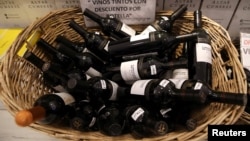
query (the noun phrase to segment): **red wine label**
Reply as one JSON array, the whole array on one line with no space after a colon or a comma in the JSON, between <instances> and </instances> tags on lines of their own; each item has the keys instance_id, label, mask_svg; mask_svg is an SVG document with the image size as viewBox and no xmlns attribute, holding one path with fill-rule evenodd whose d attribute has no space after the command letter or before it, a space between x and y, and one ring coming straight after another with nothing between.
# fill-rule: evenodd
<instances>
[{"instance_id":1,"label":"red wine label","mask_svg":"<svg viewBox=\"0 0 250 141\"><path fill-rule=\"evenodd\" d=\"M53 89L59 92L67 92L67 90L61 85L57 85L53 87Z\"/></svg>"},{"instance_id":2,"label":"red wine label","mask_svg":"<svg viewBox=\"0 0 250 141\"><path fill-rule=\"evenodd\" d=\"M73 96L69 94L64 92L59 92L61 93L54 93L54 94L59 96L60 97L61 97L65 104L65 105L69 105L75 102L75 100Z\"/></svg>"},{"instance_id":3,"label":"red wine label","mask_svg":"<svg viewBox=\"0 0 250 141\"><path fill-rule=\"evenodd\" d=\"M172 76L173 74L172 78L175 79L188 79L188 69L183 69L185 68L181 69L177 69L173 70L173 73Z\"/></svg>"},{"instance_id":4,"label":"red wine label","mask_svg":"<svg viewBox=\"0 0 250 141\"><path fill-rule=\"evenodd\" d=\"M111 82L112 88L112 94L110 98L108 99L111 100L116 100L117 98L117 93L118 85L114 82L109 80L110 84Z\"/></svg>"},{"instance_id":5,"label":"red wine label","mask_svg":"<svg viewBox=\"0 0 250 141\"><path fill-rule=\"evenodd\" d=\"M150 79L146 80L138 80L134 82L131 88L130 93L134 95L144 95L145 94L145 90L147 86L147 84L152 80Z\"/></svg>"},{"instance_id":6,"label":"red wine label","mask_svg":"<svg viewBox=\"0 0 250 141\"><path fill-rule=\"evenodd\" d=\"M139 75L138 68L138 60L131 60L133 61L128 61L121 63L120 69L122 78L124 79L122 80L129 81L133 81L141 79Z\"/></svg>"},{"instance_id":7,"label":"red wine label","mask_svg":"<svg viewBox=\"0 0 250 141\"><path fill-rule=\"evenodd\" d=\"M145 111L141 108L140 107L135 111L134 112L131 116L131 117L134 121L138 121L136 120L143 115Z\"/></svg>"},{"instance_id":8,"label":"red wine label","mask_svg":"<svg viewBox=\"0 0 250 141\"><path fill-rule=\"evenodd\" d=\"M181 88L183 84L187 79L169 79L170 81L174 83L176 88L178 89L182 89Z\"/></svg>"},{"instance_id":9,"label":"red wine label","mask_svg":"<svg viewBox=\"0 0 250 141\"><path fill-rule=\"evenodd\" d=\"M196 43L196 56L197 62L205 62L211 64L212 64L212 59L211 46L209 44L203 43Z\"/></svg>"},{"instance_id":10,"label":"red wine label","mask_svg":"<svg viewBox=\"0 0 250 141\"><path fill-rule=\"evenodd\" d=\"M129 34L127 35L134 36L136 33L136 31L127 25L128 24L123 23L121 28L121 32L122 30L123 32Z\"/></svg>"}]
</instances>

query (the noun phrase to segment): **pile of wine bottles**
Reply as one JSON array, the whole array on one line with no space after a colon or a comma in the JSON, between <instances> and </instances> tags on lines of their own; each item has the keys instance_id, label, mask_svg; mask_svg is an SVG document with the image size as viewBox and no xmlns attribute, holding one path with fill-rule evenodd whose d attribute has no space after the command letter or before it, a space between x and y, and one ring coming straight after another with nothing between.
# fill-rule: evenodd
<instances>
[{"instance_id":1,"label":"pile of wine bottles","mask_svg":"<svg viewBox=\"0 0 250 141\"><path fill-rule=\"evenodd\" d=\"M100 25L102 32L90 32L72 19L69 23L69 27L76 31L76 33L82 36L85 42L74 42L62 35L58 35L53 46L40 37L37 43L37 47L42 47L46 53L46 55L50 57L50 61L45 61L37 56L31 51L27 51L23 57L41 70L43 78L45 84L54 90L54 93L48 93L41 96L36 100L32 108L23 110L17 113L15 119L17 124L21 126L27 126L35 122L39 124L52 124L62 119L66 119L70 128L84 132L97 131L110 136L116 136L129 133L136 138L140 138L164 135L175 130L177 125L185 128L190 131L195 129L197 125L197 121L191 117L192 110L199 105L204 105L213 102L220 102L229 104L246 105L247 99L246 95L226 92L215 91L211 89L212 69L211 39L209 35L202 27L202 15L200 10L194 11L194 30L187 34L178 35L171 31L176 19L180 17L187 9L187 5L182 5L169 16L163 16L150 25L141 32L135 30L112 16L102 17L87 9L82 14L91 19ZM178 57L174 57L175 49L183 43L183 49L182 54Z\"/></svg>"}]
</instances>

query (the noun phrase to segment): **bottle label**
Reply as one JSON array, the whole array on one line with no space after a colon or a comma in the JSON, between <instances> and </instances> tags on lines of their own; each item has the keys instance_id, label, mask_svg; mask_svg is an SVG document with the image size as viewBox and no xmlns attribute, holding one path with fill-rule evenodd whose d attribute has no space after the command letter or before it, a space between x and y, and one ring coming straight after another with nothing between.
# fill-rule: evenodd
<instances>
[{"instance_id":1,"label":"bottle label","mask_svg":"<svg viewBox=\"0 0 250 141\"><path fill-rule=\"evenodd\" d=\"M151 74L152 75L156 75L157 73L156 65L152 65L150 66Z\"/></svg>"},{"instance_id":2,"label":"bottle label","mask_svg":"<svg viewBox=\"0 0 250 141\"><path fill-rule=\"evenodd\" d=\"M174 83L176 88L178 89L182 89L181 88L183 84L187 79L169 79L170 81Z\"/></svg>"},{"instance_id":3,"label":"bottle label","mask_svg":"<svg viewBox=\"0 0 250 141\"><path fill-rule=\"evenodd\" d=\"M142 114L144 114L145 111L141 108L140 107L135 111L134 112L131 116L131 117L134 121L138 121L137 120Z\"/></svg>"},{"instance_id":4,"label":"bottle label","mask_svg":"<svg viewBox=\"0 0 250 141\"><path fill-rule=\"evenodd\" d=\"M61 85L56 85L58 86L54 86L53 89L59 92L67 92L67 90Z\"/></svg>"},{"instance_id":5,"label":"bottle label","mask_svg":"<svg viewBox=\"0 0 250 141\"><path fill-rule=\"evenodd\" d=\"M160 111L161 115L165 118L169 117L168 113L173 110L170 108L166 108L164 109L160 109Z\"/></svg>"},{"instance_id":6,"label":"bottle label","mask_svg":"<svg viewBox=\"0 0 250 141\"><path fill-rule=\"evenodd\" d=\"M104 48L104 51L105 49L108 53L108 48L110 41L108 41Z\"/></svg>"},{"instance_id":7,"label":"bottle label","mask_svg":"<svg viewBox=\"0 0 250 141\"><path fill-rule=\"evenodd\" d=\"M69 94L64 92L59 92L61 93L53 93L56 95L60 97L61 97L65 104L65 105L69 105L75 102L75 100L73 96Z\"/></svg>"},{"instance_id":8,"label":"bottle label","mask_svg":"<svg viewBox=\"0 0 250 141\"><path fill-rule=\"evenodd\" d=\"M194 90L200 90L203 85L202 83L198 82L197 82L194 87Z\"/></svg>"},{"instance_id":9,"label":"bottle label","mask_svg":"<svg viewBox=\"0 0 250 141\"><path fill-rule=\"evenodd\" d=\"M88 127L93 127L91 126L95 125L96 121L97 121L96 117L93 117Z\"/></svg>"},{"instance_id":10,"label":"bottle label","mask_svg":"<svg viewBox=\"0 0 250 141\"><path fill-rule=\"evenodd\" d=\"M205 62L211 64L212 64L212 59L211 46L209 44L203 43L196 43L196 56L197 62Z\"/></svg>"},{"instance_id":11,"label":"bottle label","mask_svg":"<svg viewBox=\"0 0 250 141\"><path fill-rule=\"evenodd\" d=\"M117 98L117 94L118 84L117 84L114 82L109 80L110 84L111 82L112 88L112 94L110 98L108 99L111 100L116 100Z\"/></svg>"},{"instance_id":12,"label":"bottle label","mask_svg":"<svg viewBox=\"0 0 250 141\"><path fill-rule=\"evenodd\" d=\"M137 80L141 79L139 75L138 68L138 60L134 60L132 61L128 61L121 63L120 69L122 78L124 79L122 80L129 81Z\"/></svg>"},{"instance_id":13,"label":"bottle label","mask_svg":"<svg viewBox=\"0 0 250 141\"><path fill-rule=\"evenodd\" d=\"M159 84L160 86L165 87L168 85L169 81L165 79L163 79Z\"/></svg>"},{"instance_id":14,"label":"bottle label","mask_svg":"<svg viewBox=\"0 0 250 141\"><path fill-rule=\"evenodd\" d=\"M173 75L172 78L175 79L188 79L188 69L176 69L173 71Z\"/></svg>"},{"instance_id":15,"label":"bottle label","mask_svg":"<svg viewBox=\"0 0 250 141\"><path fill-rule=\"evenodd\" d=\"M101 84L101 88L103 89L107 89L107 85L105 80L100 80Z\"/></svg>"},{"instance_id":16,"label":"bottle label","mask_svg":"<svg viewBox=\"0 0 250 141\"><path fill-rule=\"evenodd\" d=\"M134 82L131 88L130 93L133 95L144 95L145 94L145 90L147 85L152 79L147 79L149 80L138 80Z\"/></svg>"},{"instance_id":17,"label":"bottle label","mask_svg":"<svg viewBox=\"0 0 250 141\"><path fill-rule=\"evenodd\" d=\"M140 35L131 36L130 38L130 42L139 41L140 40L149 39L149 34L144 34L142 35L138 34Z\"/></svg>"},{"instance_id":18,"label":"bottle label","mask_svg":"<svg viewBox=\"0 0 250 141\"><path fill-rule=\"evenodd\" d=\"M100 76L102 76L102 74L98 71L95 69L91 67L85 72L85 73L91 77Z\"/></svg>"},{"instance_id":19,"label":"bottle label","mask_svg":"<svg viewBox=\"0 0 250 141\"><path fill-rule=\"evenodd\" d=\"M170 19L166 16L161 16L161 20L162 18L163 20L168 21Z\"/></svg>"},{"instance_id":20,"label":"bottle label","mask_svg":"<svg viewBox=\"0 0 250 141\"><path fill-rule=\"evenodd\" d=\"M153 32L157 30L151 25L150 25L142 31L139 35L145 35L151 33L149 32Z\"/></svg>"},{"instance_id":21,"label":"bottle label","mask_svg":"<svg viewBox=\"0 0 250 141\"><path fill-rule=\"evenodd\" d=\"M123 23L121 28L121 32L122 31L126 33L131 36L134 36L136 33L136 31L127 25L128 24Z\"/></svg>"}]
</instances>

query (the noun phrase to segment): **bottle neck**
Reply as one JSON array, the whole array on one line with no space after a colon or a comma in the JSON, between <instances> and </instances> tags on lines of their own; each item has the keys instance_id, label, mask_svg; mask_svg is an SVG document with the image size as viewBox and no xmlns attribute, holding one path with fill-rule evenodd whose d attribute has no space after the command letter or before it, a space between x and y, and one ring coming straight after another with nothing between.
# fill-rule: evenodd
<instances>
[{"instance_id":1,"label":"bottle neck","mask_svg":"<svg viewBox=\"0 0 250 141\"><path fill-rule=\"evenodd\" d=\"M194 11L194 15L193 13L194 19L194 28L202 28L202 11L198 10Z\"/></svg>"},{"instance_id":2,"label":"bottle neck","mask_svg":"<svg viewBox=\"0 0 250 141\"><path fill-rule=\"evenodd\" d=\"M73 29L79 34L86 40L88 39L89 34L86 30L73 20L71 20L69 24L69 26Z\"/></svg>"},{"instance_id":3,"label":"bottle neck","mask_svg":"<svg viewBox=\"0 0 250 141\"><path fill-rule=\"evenodd\" d=\"M178 17L179 19L180 15L184 13L187 9L187 5L182 5L184 4L180 5L180 7L174 11L172 15L171 15L169 19L170 19L171 22L174 22Z\"/></svg>"},{"instance_id":4,"label":"bottle neck","mask_svg":"<svg viewBox=\"0 0 250 141\"><path fill-rule=\"evenodd\" d=\"M46 48L47 52L48 51L53 55L55 55L59 53L53 46L44 40L45 39L40 38L37 43L37 45L39 45Z\"/></svg>"},{"instance_id":5,"label":"bottle neck","mask_svg":"<svg viewBox=\"0 0 250 141\"><path fill-rule=\"evenodd\" d=\"M35 54L30 51L26 51L23 57L24 58L28 61L32 63L34 65L41 70L42 70L42 66L43 66L45 62L41 59L35 55Z\"/></svg>"},{"instance_id":6,"label":"bottle neck","mask_svg":"<svg viewBox=\"0 0 250 141\"><path fill-rule=\"evenodd\" d=\"M211 102L219 102L228 104L232 104L244 106L247 104L247 94L238 93L222 92L217 91L213 91L212 93L208 95L208 100Z\"/></svg>"},{"instance_id":7,"label":"bottle neck","mask_svg":"<svg viewBox=\"0 0 250 141\"><path fill-rule=\"evenodd\" d=\"M45 117L46 116L46 112L45 108L44 108L41 106L36 106L32 108L29 108L31 109L21 111L17 113L15 117L15 122L16 120L17 125L21 126L25 127L23 126L28 126L36 121L41 119Z\"/></svg>"},{"instance_id":8,"label":"bottle neck","mask_svg":"<svg viewBox=\"0 0 250 141\"><path fill-rule=\"evenodd\" d=\"M83 15L87 16L87 17L96 22L99 24L101 24L101 21L103 18L97 14L87 8L86 8L83 13Z\"/></svg>"}]
</instances>

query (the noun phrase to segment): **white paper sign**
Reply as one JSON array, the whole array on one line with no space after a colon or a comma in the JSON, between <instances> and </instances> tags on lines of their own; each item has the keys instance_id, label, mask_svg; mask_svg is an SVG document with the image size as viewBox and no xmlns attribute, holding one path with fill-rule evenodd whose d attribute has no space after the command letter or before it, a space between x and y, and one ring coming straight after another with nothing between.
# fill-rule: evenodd
<instances>
[{"instance_id":1,"label":"white paper sign","mask_svg":"<svg viewBox=\"0 0 250 141\"><path fill-rule=\"evenodd\" d=\"M249 61L250 55L250 33L240 33L240 52L241 50L240 55L241 55L240 59L241 57L241 62L244 68L246 68L250 70L250 59Z\"/></svg>"},{"instance_id":2,"label":"white paper sign","mask_svg":"<svg viewBox=\"0 0 250 141\"><path fill-rule=\"evenodd\" d=\"M174 11L180 7L180 5L184 4L187 5L187 11L194 11L198 9L200 5L201 1L202 0L165 0L164 3L164 8L162 9L166 10L170 10Z\"/></svg>"},{"instance_id":3,"label":"white paper sign","mask_svg":"<svg viewBox=\"0 0 250 141\"><path fill-rule=\"evenodd\" d=\"M119 19L123 22L127 24L147 24L152 23L155 19L156 4L156 0L80 0L81 7L83 11L87 8L99 15L103 17L106 17L107 15L111 15ZM86 26L88 27L93 26L97 26L97 24L91 20L89 18L85 17Z\"/></svg>"}]
</instances>

